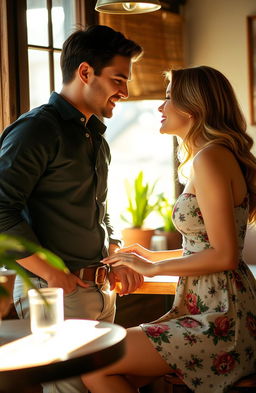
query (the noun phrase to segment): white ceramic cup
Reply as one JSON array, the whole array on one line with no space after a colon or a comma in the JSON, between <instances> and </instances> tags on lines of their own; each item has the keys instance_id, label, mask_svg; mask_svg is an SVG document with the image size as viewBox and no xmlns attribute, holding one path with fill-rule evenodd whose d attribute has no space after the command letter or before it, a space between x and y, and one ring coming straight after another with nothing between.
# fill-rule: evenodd
<instances>
[{"instance_id":1,"label":"white ceramic cup","mask_svg":"<svg viewBox=\"0 0 256 393\"><path fill-rule=\"evenodd\" d=\"M42 333L55 334L63 322L64 320L63 292L63 288L39 288L40 295L35 289L30 289L28 292L30 311L30 324L32 333Z\"/></svg>"}]
</instances>

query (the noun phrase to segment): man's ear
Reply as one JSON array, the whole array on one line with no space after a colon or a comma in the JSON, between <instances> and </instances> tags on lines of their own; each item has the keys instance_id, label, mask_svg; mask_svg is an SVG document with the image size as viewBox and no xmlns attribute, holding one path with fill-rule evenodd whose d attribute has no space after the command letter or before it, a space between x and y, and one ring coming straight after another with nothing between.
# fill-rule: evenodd
<instances>
[{"instance_id":1,"label":"man's ear","mask_svg":"<svg viewBox=\"0 0 256 393\"><path fill-rule=\"evenodd\" d=\"M83 83L88 83L88 82L90 78L94 73L93 68L86 62L82 62L79 66L77 71L80 79Z\"/></svg>"}]
</instances>

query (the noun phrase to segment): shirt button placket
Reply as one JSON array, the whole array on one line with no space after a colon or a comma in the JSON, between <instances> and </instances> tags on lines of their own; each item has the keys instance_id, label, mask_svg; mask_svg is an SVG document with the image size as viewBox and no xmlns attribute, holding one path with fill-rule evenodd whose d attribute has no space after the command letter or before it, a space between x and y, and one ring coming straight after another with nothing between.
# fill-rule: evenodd
<instances>
[{"instance_id":1,"label":"shirt button placket","mask_svg":"<svg viewBox=\"0 0 256 393\"><path fill-rule=\"evenodd\" d=\"M81 117L80 120L83 124L86 129L86 122L85 124L86 119L83 117ZM90 134L87 132L85 132L85 136L86 138L90 138Z\"/></svg>"}]
</instances>

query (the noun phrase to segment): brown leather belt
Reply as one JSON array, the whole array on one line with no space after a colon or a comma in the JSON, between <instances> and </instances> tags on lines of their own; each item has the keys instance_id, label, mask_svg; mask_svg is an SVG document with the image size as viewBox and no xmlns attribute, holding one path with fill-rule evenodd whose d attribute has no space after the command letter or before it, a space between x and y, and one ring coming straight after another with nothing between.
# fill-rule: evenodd
<instances>
[{"instance_id":1,"label":"brown leather belt","mask_svg":"<svg viewBox=\"0 0 256 393\"><path fill-rule=\"evenodd\" d=\"M77 276L81 279L87 281L93 281L96 285L101 286L105 284L108 276L108 272L109 270L108 266L104 265L99 265L101 266L94 266L86 267L76 271L72 272L73 274Z\"/></svg>"}]
</instances>

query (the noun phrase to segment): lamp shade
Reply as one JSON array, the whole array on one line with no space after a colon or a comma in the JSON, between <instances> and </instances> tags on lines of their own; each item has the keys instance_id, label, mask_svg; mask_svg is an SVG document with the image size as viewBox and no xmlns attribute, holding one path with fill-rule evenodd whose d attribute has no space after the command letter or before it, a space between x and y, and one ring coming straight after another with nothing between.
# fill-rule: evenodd
<instances>
[{"instance_id":1,"label":"lamp shade","mask_svg":"<svg viewBox=\"0 0 256 393\"><path fill-rule=\"evenodd\" d=\"M95 7L95 10L103 13L116 14L138 14L150 12L155 11L161 8L160 2L157 0L134 0L130 2L129 1L111 0L98 0Z\"/></svg>"}]
</instances>

